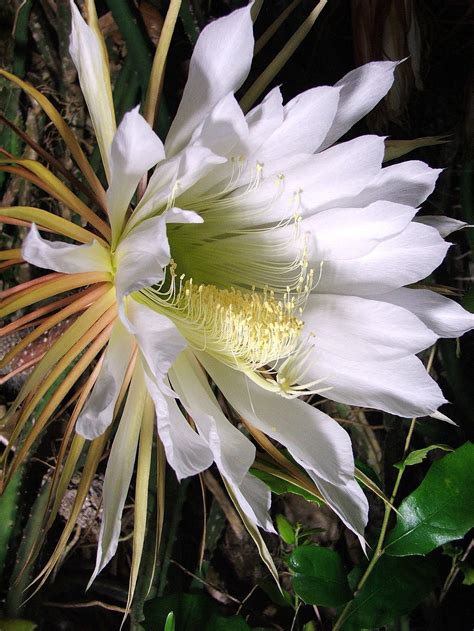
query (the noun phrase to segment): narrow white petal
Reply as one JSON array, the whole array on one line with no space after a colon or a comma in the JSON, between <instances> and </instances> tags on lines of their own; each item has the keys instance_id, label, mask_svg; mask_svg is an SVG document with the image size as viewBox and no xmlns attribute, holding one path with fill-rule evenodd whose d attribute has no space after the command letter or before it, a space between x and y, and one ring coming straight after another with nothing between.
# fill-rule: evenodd
<instances>
[{"instance_id":1,"label":"narrow white petal","mask_svg":"<svg viewBox=\"0 0 474 631\"><path fill-rule=\"evenodd\" d=\"M153 166L164 158L164 148L162 143L151 127L139 113L139 108L138 107L125 114L114 136L111 148L110 161L111 179L107 194L109 218L111 223L114 243L118 240L128 206L142 176Z\"/></svg>"},{"instance_id":2,"label":"narrow white petal","mask_svg":"<svg viewBox=\"0 0 474 631\"><path fill-rule=\"evenodd\" d=\"M108 179L110 178L110 151L116 127L114 110L108 65L102 45L93 29L89 27L82 17L74 1L70 0L72 22L69 51L78 73L80 85L89 111L99 146L104 166Z\"/></svg>"},{"instance_id":3,"label":"narrow white petal","mask_svg":"<svg viewBox=\"0 0 474 631\"><path fill-rule=\"evenodd\" d=\"M134 340L118 319L114 325L109 343L106 352L103 365L91 394L76 424L76 432L87 439L91 440L102 434L112 422L115 405L126 373L134 346Z\"/></svg>"},{"instance_id":4,"label":"narrow white petal","mask_svg":"<svg viewBox=\"0 0 474 631\"><path fill-rule=\"evenodd\" d=\"M454 219L454 218L439 216L432 216L424 215L416 218L415 221L416 221L434 228L438 231L443 238L449 236L450 234L468 226L466 222Z\"/></svg>"},{"instance_id":5,"label":"narrow white petal","mask_svg":"<svg viewBox=\"0 0 474 631\"><path fill-rule=\"evenodd\" d=\"M340 489L339 496L335 493L328 501L333 509L344 518L349 527L362 537L362 526L361 501L354 502L351 509L346 497L352 493L350 482L354 480L354 463L349 435L330 417L313 407L297 399L289 400L268 392L247 379L243 374L224 366L206 354L200 352L199 359L228 400L238 413L258 429L288 448L289 452L308 472L318 485L323 481Z\"/></svg>"},{"instance_id":6,"label":"narrow white petal","mask_svg":"<svg viewBox=\"0 0 474 631\"><path fill-rule=\"evenodd\" d=\"M64 273L101 272L111 272L112 268L109 252L95 240L88 244L77 245L56 241L44 240L40 235L35 225L34 223L23 243L22 254L26 261L35 266Z\"/></svg>"},{"instance_id":7,"label":"narrow white petal","mask_svg":"<svg viewBox=\"0 0 474 631\"><path fill-rule=\"evenodd\" d=\"M352 296L312 294L309 298L304 311L305 332L314 335L309 341L317 349L327 353L337 355L339 359L382 361L417 353L432 345L438 337L415 316L408 310L382 301ZM331 399L331 390L327 394ZM329 378L327 385L332 385Z\"/></svg>"},{"instance_id":8,"label":"narrow white petal","mask_svg":"<svg viewBox=\"0 0 474 631\"><path fill-rule=\"evenodd\" d=\"M103 516L98 540L96 566L89 585L115 554L117 548L121 527L121 517L133 473L142 418L146 397L146 391L143 373L138 363L132 379L124 410L113 443L109 457L103 485Z\"/></svg>"},{"instance_id":9,"label":"narrow white petal","mask_svg":"<svg viewBox=\"0 0 474 631\"><path fill-rule=\"evenodd\" d=\"M421 224L412 222L402 233L382 242L368 254L358 259L325 262L322 271L316 291L320 293L334 293L365 296L384 293L396 288L422 280L441 264L450 245L443 240L435 229ZM318 270L319 263L316 261L310 260L311 266Z\"/></svg>"},{"instance_id":10,"label":"narrow white petal","mask_svg":"<svg viewBox=\"0 0 474 631\"><path fill-rule=\"evenodd\" d=\"M361 361L351 360L319 348L316 344L311 357L311 364L306 376L308 380L324 379L323 383L330 388L325 395L338 402L382 410L403 417L414 417L430 415L446 402L437 384L428 374L423 364L416 356L412 355L384 361Z\"/></svg>"},{"instance_id":11,"label":"narrow white petal","mask_svg":"<svg viewBox=\"0 0 474 631\"><path fill-rule=\"evenodd\" d=\"M253 26L250 13L252 4L249 5L209 24L201 33L195 47L191 58L188 78L179 108L166 140L166 153L170 156L175 154L187 144L193 132L215 105L228 93L235 92L241 86L249 71L253 54Z\"/></svg>"},{"instance_id":12,"label":"narrow white petal","mask_svg":"<svg viewBox=\"0 0 474 631\"><path fill-rule=\"evenodd\" d=\"M259 105L250 110L245 117L248 125L251 145L252 147L251 152L257 150L271 135L275 131L279 128L283 121L284 112L280 88L277 86L268 93Z\"/></svg>"},{"instance_id":13,"label":"narrow white petal","mask_svg":"<svg viewBox=\"0 0 474 631\"><path fill-rule=\"evenodd\" d=\"M359 120L374 108L377 103L384 97L392 85L394 78L394 71L399 62L370 62L348 73L334 87L341 87L338 110L333 123L321 148L326 148L335 142Z\"/></svg>"},{"instance_id":14,"label":"narrow white petal","mask_svg":"<svg viewBox=\"0 0 474 631\"><path fill-rule=\"evenodd\" d=\"M433 331L440 337L460 337L466 332L474 328L474 314L467 311L460 305L454 301L433 291L422 289L403 288L378 296L378 299L407 309L413 313Z\"/></svg>"},{"instance_id":15,"label":"narrow white petal","mask_svg":"<svg viewBox=\"0 0 474 631\"><path fill-rule=\"evenodd\" d=\"M200 433L205 439L213 453L215 461L220 471L233 485L238 487L244 479L255 458L255 447L237 428L232 425L224 415L207 382L206 376L197 361L192 351L188 349L178 357L170 374L171 382L182 403L194 421Z\"/></svg>"},{"instance_id":16,"label":"narrow white petal","mask_svg":"<svg viewBox=\"0 0 474 631\"><path fill-rule=\"evenodd\" d=\"M268 532L276 533L269 512L271 505L271 493L268 487L260 480L248 473L238 487L230 479L226 478L226 482L232 487L234 497L243 513L257 526L261 527Z\"/></svg>"}]
</instances>

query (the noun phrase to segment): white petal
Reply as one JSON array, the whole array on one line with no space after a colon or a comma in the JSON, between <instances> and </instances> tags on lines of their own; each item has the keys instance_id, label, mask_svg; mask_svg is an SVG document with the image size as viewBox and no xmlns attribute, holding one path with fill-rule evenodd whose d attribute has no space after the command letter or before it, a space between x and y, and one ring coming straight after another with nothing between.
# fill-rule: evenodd
<instances>
[{"instance_id":1,"label":"white petal","mask_svg":"<svg viewBox=\"0 0 474 631\"><path fill-rule=\"evenodd\" d=\"M282 124L284 113L280 88L277 86L268 93L259 105L250 110L245 117L248 125L251 145L251 152L257 150L271 135Z\"/></svg>"},{"instance_id":2,"label":"white petal","mask_svg":"<svg viewBox=\"0 0 474 631\"><path fill-rule=\"evenodd\" d=\"M92 28L85 22L73 0L70 0L71 12L71 31L69 51L78 73L80 85L91 117L107 177L110 180L110 151L116 127L114 110L108 65L103 45Z\"/></svg>"},{"instance_id":3,"label":"white petal","mask_svg":"<svg viewBox=\"0 0 474 631\"><path fill-rule=\"evenodd\" d=\"M209 149L215 154L223 156L230 156L234 154L240 155L248 143L249 129L243 113L233 94L229 93L218 102L200 125L196 129L190 142L191 145L203 146Z\"/></svg>"},{"instance_id":4,"label":"white petal","mask_svg":"<svg viewBox=\"0 0 474 631\"><path fill-rule=\"evenodd\" d=\"M413 313L433 331L440 337L459 337L474 327L474 314L467 311L459 304L433 291L422 289L401 288L377 297L378 299L407 309Z\"/></svg>"},{"instance_id":5,"label":"white petal","mask_svg":"<svg viewBox=\"0 0 474 631\"><path fill-rule=\"evenodd\" d=\"M432 216L424 215L416 218L415 221L416 221L434 228L438 231L443 238L449 236L450 234L468 226L467 222L460 221L453 218L440 216Z\"/></svg>"},{"instance_id":6,"label":"white petal","mask_svg":"<svg viewBox=\"0 0 474 631\"><path fill-rule=\"evenodd\" d=\"M111 179L107 195L109 218L111 223L114 243L117 243L128 206L141 178L151 167L164 158L164 148L161 141L146 121L139 113L139 106L125 114L114 136L111 149L110 161Z\"/></svg>"},{"instance_id":7,"label":"white petal","mask_svg":"<svg viewBox=\"0 0 474 631\"><path fill-rule=\"evenodd\" d=\"M232 213L231 220L240 218L241 225L248 226L276 222L290 218L298 211L303 218L325 209L337 206L334 200L358 195L373 179L380 170L382 162L384 147L383 138L376 136L363 136L345 143L340 144L316 155L298 156L295 165L287 156L284 161L288 160L287 169L281 164L281 177L275 174L267 176L267 165L263 165L264 180L255 188L248 187L236 189L226 201L228 212ZM235 206L230 206L235 199Z\"/></svg>"},{"instance_id":8,"label":"white petal","mask_svg":"<svg viewBox=\"0 0 474 631\"><path fill-rule=\"evenodd\" d=\"M148 390L154 402L157 418L157 430L165 450L167 461L174 470L178 480L197 474L208 468L213 463L213 454L203 438L193 430L183 415L174 398L163 394L162 388L158 387L155 380L148 374L146 380Z\"/></svg>"},{"instance_id":9,"label":"white petal","mask_svg":"<svg viewBox=\"0 0 474 631\"><path fill-rule=\"evenodd\" d=\"M175 154L187 144L195 128L200 124L215 105L228 93L235 92L241 86L249 71L253 54L253 27L250 13L252 4L249 5L209 24L201 33L194 49L190 64L188 79L179 108L166 140L166 152L168 156Z\"/></svg>"},{"instance_id":10,"label":"white petal","mask_svg":"<svg viewBox=\"0 0 474 631\"><path fill-rule=\"evenodd\" d=\"M141 288L150 286L161 281L164 277L164 269L168 264L171 256L166 227L167 223L202 223L202 218L192 211L186 211L176 208L172 208L158 216L144 221L131 230L125 238L120 242L116 252L116 261L117 269L115 280L117 295L121 316L124 316L122 302L127 295Z\"/></svg>"},{"instance_id":11,"label":"white petal","mask_svg":"<svg viewBox=\"0 0 474 631\"><path fill-rule=\"evenodd\" d=\"M200 433L205 439L213 453L215 462L223 475L234 485L239 486L242 482L255 458L255 447L224 415L209 386L205 374L196 359L192 351L188 350L179 356L173 367L170 376L171 382L182 403L194 421Z\"/></svg>"},{"instance_id":12,"label":"white petal","mask_svg":"<svg viewBox=\"0 0 474 631\"><path fill-rule=\"evenodd\" d=\"M333 419L315 408L297 399L289 400L268 392L247 379L243 374L224 366L206 354L200 353L199 358L226 398L238 413L258 429L288 448L291 455L303 466L318 485L323 481L340 488L341 498L352 492L349 482L354 479L354 464L349 436ZM362 537L361 520L361 507L358 503L351 514L347 509L347 501L342 508L340 496L330 500L330 505L358 535Z\"/></svg>"},{"instance_id":13,"label":"white petal","mask_svg":"<svg viewBox=\"0 0 474 631\"><path fill-rule=\"evenodd\" d=\"M384 201L378 201L364 208L334 208L322 211L304 219L301 224L301 230L308 234L308 246L310 259L317 260L353 259L365 255L375 248L380 242L396 235L406 228L416 213L415 209L411 207Z\"/></svg>"},{"instance_id":14,"label":"white petal","mask_svg":"<svg viewBox=\"0 0 474 631\"><path fill-rule=\"evenodd\" d=\"M40 235L35 225L33 223L29 232L23 243L22 252L23 258L32 265L43 268L65 273L100 272L111 272L112 268L109 252L95 240L88 244L77 245L56 241L44 240Z\"/></svg>"},{"instance_id":15,"label":"white petal","mask_svg":"<svg viewBox=\"0 0 474 631\"><path fill-rule=\"evenodd\" d=\"M134 340L118 319L114 325L101 370L88 401L78 419L76 426L77 433L90 440L99 436L105 431L112 421L115 406L129 363L134 346Z\"/></svg>"},{"instance_id":16,"label":"white petal","mask_svg":"<svg viewBox=\"0 0 474 631\"><path fill-rule=\"evenodd\" d=\"M332 125L321 148L326 148L335 142L359 120L374 108L377 103L384 97L392 85L394 78L393 74L398 62L370 62L348 73L334 87L341 87L338 110Z\"/></svg>"},{"instance_id":17,"label":"white petal","mask_svg":"<svg viewBox=\"0 0 474 631\"><path fill-rule=\"evenodd\" d=\"M342 206L357 206L362 207L378 200L385 200L414 207L418 207L432 192L441 169L433 169L421 161L405 161L405 162L386 167L380 170L369 184L361 191L359 195L346 198L345 203L339 200L338 204Z\"/></svg>"},{"instance_id":18,"label":"white petal","mask_svg":"<svg viewBox=\"0 0 474 631\"><path fill-rule=\"evenodd\" d=\"M337 355L339 359L382 361L417 353L432 345L438 337L415 316L408 310L381 301L351 296L312 294L309 298L303 314L306 332L314 335L309 342L315 346L315 356L319 350L329 354ZM330 374L327 380L324 385L331 386ZM331 398L331 390L327 394Z\"/></svg>"},{"instance_id":19,"label":"white petal","mask_svg":"<svg viewBox=\"0 0 474 631\"><path fill-rule=\"evenodd\" d=\"M216 155L206 147L196 146L190 146L176 156L159 164L150 179L146 190L127 225L127 230L129 230L140 222L154 214L158 214L167 206L173 206L176 198L185 192L198 181L204 177L218 165L226 162L226 158Z\"/></svg>"},{"instance_id":20,"label":"white petal","mask_svg":"<svg viewBox=\"0 0 474 631\"><path fill-rule=\"evenodd\" d=\"M393 289L416 282L427 277L442 262L450 244L446 243L433 228L412 222L401 234L382 242L368 254L360 258L347 261L329 261L324 263L316 291L320 293L334 293L364 296L387 292ZM318 261L310 261L311 266L318 269Z\"/></svg>"},{"instance_id":21,"label":"white petal","mask_svg":"<svg viewBox=\"0 0 474 631\"><path fill-rule=\"evenodd\" d=\"M343 487L332 484L322 479L312 476L319 490L329 506L333 507L337 514L346 526L355 532L358 537L364 552L366 544L363 534L368 520L368 516L369 508L367 499L356 480L349 480Z\"/></svg>"},{"instance_id":22,"label":"white petal","mask_svg":"<svg viewBox=\"0 0 474 631\"><path fill-rule=\"evenodd\" d=\"M326 86L305 91L294 98L284 106L284 119L281 125L269 137L258 152L258 157L263 162L268 159L292 154L305 153L312 154L319 148L326 136L334 120L338 105L340 89Z\"/></svg>"},{"instance_id":23,"label":"white petal","mask_svg":"<svg viewBox=\"0 0 474 631\"><path fill-rule=\"evenodd\" d=\"M131 298L128 303L127 313L135 329L135 336L151 374L160 386L177 357L187 347L187 342L170 319ZM170 393L168 386L165 386L164 391Z\"/></svg>"},{"instance_id":24,"label":"white petal","mask_svg":"<svg viewBox=\"0 0 474 631\"><path fill-rule=\"evenodd\" d=\"M227 483L231 486L236 500L240 508L244 513L255 525L259 526L268 532L276 533L272 523L269 511L271 504L271 493L268 487L260 480L248 473L238 487L230 480L226 478Z\"/></svg>"},{"instance_id":25,"label":"white petal","mask_svg":"<svg viewBox=\"0 0 474 631\"><path fill-rule=\"evenodd\" d=\"M117 548L121 527L121 518L133 473L142 418L146 397L146 392L142 370L138 364L132 379L125 406L113 443L109 457L103 485L103 516L98 540L96 566L89 585L115 554Z\"/></svg>"},{"instance_id":26,"label":"white petal","mask_svg":"<svg viewBox=\"0 0 474 631\"><path fill-rule=\"evenodd\" d=\"M316 344L311 357L311 366L305 378L309 380L323 379L324 384L331 388L325 394L328 398L342 403L378 409L403 417L428 416L446 402L439 387L429 376L420 360L414 356L407 356L387 361L352 361L321 349Z\"/></svg>"}]
</instances>

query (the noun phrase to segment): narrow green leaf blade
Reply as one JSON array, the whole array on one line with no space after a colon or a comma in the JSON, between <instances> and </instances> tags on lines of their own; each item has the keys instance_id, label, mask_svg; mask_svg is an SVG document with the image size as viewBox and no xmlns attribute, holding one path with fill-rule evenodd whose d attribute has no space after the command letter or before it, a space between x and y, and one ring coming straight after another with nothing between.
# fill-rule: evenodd
<instances>
[{"instance_id":1,"label":"narrow green leaf blade","mask_svg":"<svg viewBox=\"0 0 474 631\"><path fill-rule=\"evenodd\" d=\"M342 605L351 599L352 593L349 587L346 572L339 556L334 550L316 546L302 546L295 549L289 560L289 567L294 572L293 581L293 587L296 593L305 603L333 607Z\"/></svg>"},{"instance_id":2,"label":"narrow green leaf blade","mask_svg":"<svg viewBox=\"0 0 474 631\"><path fill-rule=\"evenodd\" d=\"M472 499L471 483L474 466L474 444L467 443L433 464L419 487L403 501L399 509L399 514L396 525L387 538L386 552L392 556L424 555L439 546L450 541L461 538L474 524L474 503Z\"/></svg>"},{"instance_id":3,"label":"narrow green leaf blade","mask_svg":"<svg viewBox=\"0 0 474 631\"><path fill-rule=\"evenodd\" d=\"M421 463L427 456L429 452L433 450L438 449L446 451L454 451L450 446L442 444L434 444L426 447L422 449L412 451L404 460L394 465L397 468L403 470L407 466L412 466Z\"/></svg>"}]
</instances>

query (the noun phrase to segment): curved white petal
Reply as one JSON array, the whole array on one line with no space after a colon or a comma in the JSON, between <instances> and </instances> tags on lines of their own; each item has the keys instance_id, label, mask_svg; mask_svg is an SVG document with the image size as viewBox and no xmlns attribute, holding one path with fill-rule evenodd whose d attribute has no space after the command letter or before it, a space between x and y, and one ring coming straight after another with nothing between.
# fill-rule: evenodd
<instances>
[{"instance_id":1,"label":"curved white petal","mask_svg":"<svg viewBox=\"0 0 474 631\"><path fill-rule=\"evenodd\" d=\"M194 421L200 433L205 439L213 453L215 462L221 472L233 485L238 486L242 483L255 457L255 447L239 430L230 423L224 415L210 388L205 375L198 363L192 351L188 349L178 357L170 374L171 382L182 403Z\"/></svg>"},{"instance_id":2,"label":"curved white petal","mask_svg":"<svg viewBox=\"0 0 474 631\"><path fill-rule=\"evenodd\" d=\"M289 452L308 472L318 485L322 480L339 488L341 497L351 492L351 487L348 483L354 479L354 464L349 436L333 419L315 408L297 399L289 400L264 390L249 380L241 373L224 366L204 353L199 353L199 359L227 399L239 414L258 429L288 448ZM353 506L353 512L348 511L345 504L344 511L340 505L341 498L330 499L330 506L346 520L347 525L361 537L363 533L361 526L365 508L358 504Z\"/></svg>"},{"instance_id":3,"label":"curved white petal","mask_svg":"<svg viewBox=\"0 0 474 631\"><path fill-rule=\"evenodd\" d=\"M133 473L142 418L145 406L146 394L143 372L138 363L132 379L125 406L113 443L109 457L103 485L103 515L98 539L96 564L94 572L89 584L93 582L98 573L102 570L114 555L117 548L121 527L121 518Z\"/></svg>"},{"instance_id":4,"label":"curved white petal","mask_svg":"<svg viewBox=\"0 0 474 631\"><path fill-rule=\"evenodd\" d=\"M403 288L378 296L378 299L405 308L413 313L433 331L440 337L459 337L468 331L474 328L474 314L467 311L460 305L454 301L433 291L422 289Z\"/></svg>"},{"instance_id":5,"label":"curved white petal","mask_svg":"<svg viewBox=\"0 0 474 631\"><path fill-rule=\"evenodd\" d=\"M334 85L341 88L339 104L334 121L320 149L326 148L336 141L358 121L370 111L386 94L392 85L394 78L394 71L399 62L374 62L368 63L350 72Z\"/></svg>"},{"instance_id":6,"label":"curved white petal","mask_svg":"<svg viewBox=\"0 0 474 631\"><path fill-rule=\"evenodd\" d=\"M283 122L284 110L282 100L282 95L279 87L277 86L270 91L264 98L261 103L248 112L245 117L248 125L249 132L250 152L252 153L260 147Z\"/></svg>"},{"instance_id":7,"label":"curved white petal","mask_svg":"<svg viewBox=\"0 0 474 631\"><path fill-rule=\"evenodd\" d=\"M414 217L416 210L411 207L384 201L378 201L364 208L334 208L322 211L304 219L301 223L301 230L307 233L309 257L312 260L341 260L357 258L369 253L381 242L402 232Z\"/></svg>"},{"instance_id":8,"label":"curved white petal","mask_svg":"<svg viewBox=\"0 0 474 631\"><path fill-rule=\"evenodd\" d=\"M454 219L449 217L424 215L416 218L415 221L416 221L434 228L438 231L443 238L449 236L450 234L468 226L466 222Z\"/></svg>"},{"instance_id":9,"label":"curved white petal","mask_svg":"<svg viewBox=\"0 0 474 631\"><path fill-rule=\"evenodd\" d=\"M115 284L121 317L125 317L123 309L123 299L132 292L159 282L164 279L164 269L168 264L171 257L166 225L170 223L202 223L202 218L192 211L186 211L176 208L172 208L158 216L144 221L131 230L125 238L119 243L115 257L117 270L115 277Z\"/></svg>"},{"instance_id":10,"label":"curved white petal","mask_svg":"<svg viewBox=\"0 0 474 631\"><path fill-rule=\"evenodd\" d=\"M157 420L157 430L165 450L167 461L174 470L178 480L195 475L208 468L213 462L213 453L203 438L191 428L173 397L163 394L162 388L158 387L155 380L150 375L146 375L147 388L155 405Z\"/></svg>"},{"instance_id":11,"label":"curved white petal","mask_svg":"<svg viewBox=\"0 0 474 631\"><path fill-rule=\"evenodd\" d=\"M139 106L125 114L114 136L111 148L110 159L110 168L111 174L110 185L107 191L108 212L112 228L113 244L117 243L128 206L142 176L153 166L164 158L164 148L162 143L151 127L139 113Z\"/></svg>"},{"instance_id":12,"label":"curved white petal","mask_svg":"<svg viewBox=\"0 0 474 631\"><path fill-rule=\"evenodd\" d=\"M326 136L334 120L338 107L340 88L324 86L308 90L300 94L287 103L284 108L284 118L281 124L268 138L258 152L258 158L262 161L288 155L303 153L312 154L319 148Z\"/></svg>"},{"instance_id":13,"label":"curved white petal","mask_svg":"<svg viewBox=\"0 0 474 631\"><path fill-rule=\"evenodd\" d=\"M56 241L44 240L40 235L34 223L23 243L22 252L24 259L32 265L43 268L65 273L100 272L111 272L112 268L109 252L95 240L88 244L77 245Z\"/></svg>"},{"instance_id":14,"label":"curved white petal","mask_svg":"<svg viewBox=\"0 0 474 631\"><path fill-rule=\"evenodd\" d=\"M305 333L312 333L311 343L317 349L329 354L337 355L340 360L348 359L352 361L375 360L384 361L420 352L433 344L438 337L414 315L406 309L377 300L351 296L311 294L304 310ZM327 394L331 399L331 390ZM331 385L330 379L326 385Z\"/></svg>"},{"instance_id":15,"label":"curved white petal","mask_svg":"<svg viewBox=\"0 0 474 631\"><path fill-rule=\"evenodd\" d=\"M251 474L247 474L239 486L237 486L230 480L226 477L226 482L231 486L235 499L243 512L255 525L259 526L268 532L276 533L269 512L271 505L271 493L268 487L260 480Z\"/></svg>"},{"instance_id":16,"label":"curved white petal","mask_svg":"<svg viewBox=\"0 0 474 631\"><path fill-rule=\"evenodd\" d=\"M97 380L86 404L78 419L76 426L77 433L90 440L99 436L105 431L112 421L115 406L131 357L134 346L134 339L118 319L114 325L108 346L106 350L104 361Z\"/></svg>"},{"instance_id":17,"label":"curved white petal","mask_svg":"<svg viewBox=\"0 0 474 631\"><path fill-rule=\"evenodd\" d=\"M365 256L347 261L328 261L324 263L319 281L315 291L319 293L332 293L364 296L382 293L413 283L425 278L437 267L441 264L450 245L443 240L435 229L421 224L412 222L402 233L382 242ZM318 261L310 260L310 265L316 269L320 268Z\"/></svg>"},{"instance_id":18,"label":"curved white petal","mask_svg":"<svg viewBox=\"0 0 474 631\"><path fill-rule=\"evenodd\" d=\"M385 167L381 169L362 191L356 196L348 197L344 200L338 200L338 205L345 206L355 206L362 207L378 200L385 200L414 207L418 207L433 191L441 169L433 169L421 161L405 161L405 162Z\"/></svg>"},{"instance_id":19,"label":"curved white petal","mask_svg":"<svg viewBox=\"0 0 474 631\"><path fill-rule=\"evenodd\" d=\"M71 12L71 30L69 51L78 73L80 85L89 111L99 147L107 178L110 180L110 151L116 127L108 63L105 53L104 43L100 41L96 33L83 19L74 1L70 0Z\"/></svg>"},{"instance_id":20,"label":"curved white petal","mask_svg":"<svg viewBox=\"0 0 474 631\"><path fill-rule=\"evenodd\" d=\"M212 109L203 121L196 129L189 144L193 145L206 147L211 150L214 154L228 157L234 154L241 155L248 143L249 132L247 123L244 115L232 92L223 97Z\"/></svg>"},{"instance_id":21,"label":"curved white petal","mask_svg":"<svg viewBox=\"0 0 474 631\"><path fill-rule=\"evenodd\" d=\"M253 26L250 12L251 4L209 24L201 33L195 47L191 58L188 78L179 108L166 139L166 152L168 156L174 155L187 144L193 132L215 105L228 93L235 92L241 86L249 71L253 54Z\"/></svg>"},{"instance_id":22,"label":"curved white petal","mask_svg":"<svg viewBox=\"0 0 474 631\"><path fill-rule=\"evenodd\" d=\"M414 417L430 415L446 402L436 382L429 376L420 360L413 355L392 359L388 361L351 360L319 348L316 344L310 359L310 367L305 377L309 380L323 379L323 385L330 388L325 395L338 402L382 410L403 417Z\"/></svg>"}]
</instances>

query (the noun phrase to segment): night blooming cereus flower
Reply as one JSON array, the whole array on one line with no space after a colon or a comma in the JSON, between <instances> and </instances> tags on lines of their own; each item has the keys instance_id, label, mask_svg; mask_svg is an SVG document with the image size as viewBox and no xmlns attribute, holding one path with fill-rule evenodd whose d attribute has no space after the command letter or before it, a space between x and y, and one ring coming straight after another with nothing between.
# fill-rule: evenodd
<instances>
[{"instance_id":1,"label":"night blooming cereus flower","mask_svg":"<svg viewBox=\"0 0 474 631\"><path fill-rule=\"evenodd\" d=\"M68 317L69 327L39 362L9 412L17 419L11 442L14 446L41 397L65 374L14 456L9 471L15 469L76 381L93 365L81 387L60 453L65 465L53 475L52 516L82 453L87 456L74 510L78 512L112 429L116 429L105 475L102 520L94 578L116 552L121 516L135 466L137 470L132 592L143 545L144 519L154 430L179 480L201 472L215 462L250 532L260 542L257 526L272 532L269 487L248 472L255 460L255 446L225 415L208 380L209 376L255 438L271 450L267 436L283 445L308 475L320 495L362 542L368 503L355 478L350 438L337 422L297 397L321 392L334 401L382 410L405 417L436 415L445 398L416 355L440 337L456 337L474 326L474 317L453 302L429 290L404 288L424 278L441 263L449 246L442 237L464 224L453 220L415 217L419 204L432 192L438 172L415 160L383 168L384 138L370 135L334 144L389 91L396 63L377 61L349 73L336 86L310 89L284 105L278 87L245 116L234 95L249 73L254 44L249 6L207 25L196 44L183 97L164 145L135 108L116 126L104 45L93 11L88 26L73 3L70 50L94 127L108 183L105 192L67 126L52 105L36 89L3 72L36 99L56 125L84 174L93 211L39 162L12 159L18 170L83 217L85 228L40 209L25 207L3 209L4 218L32 224L21 251L2 257L13 262L19 259L53 272L8 292L0 312L2 317L49 298L50 302L19 318L16 323L37 325L3 362ZM131 207L139 181L154 166L154 171L139 202ZM51 230L77 243L39 234ZM69 523L62 540L63 546L72 527Z\"/></svg>"}]
</instances>

